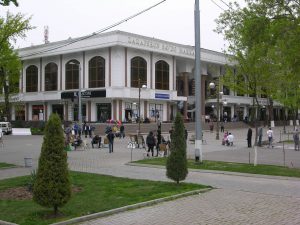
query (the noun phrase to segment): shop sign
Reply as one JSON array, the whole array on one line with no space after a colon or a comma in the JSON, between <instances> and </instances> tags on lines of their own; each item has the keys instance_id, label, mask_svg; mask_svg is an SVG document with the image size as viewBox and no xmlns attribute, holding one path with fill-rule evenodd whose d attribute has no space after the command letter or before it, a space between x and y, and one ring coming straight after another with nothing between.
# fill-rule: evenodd
<instances>
[{"instance_id":1,"label":"shop sign","mask_svg":"<svg viewBox=\"0 0 300 225\"><path fill-rule=\"evenodd\" d=\"M169 94L161 93L155 93L155 98L158 99L170 99L170 95Z\"/></svg>"},{"instance_id":2,"label":"shop sign","mask_svg":"<svg viewBox=\"0 0 300 225\"><path fill-rule=\"evenodd\" d=\"M81 94L81 98L91 98L102 97L106 97L106 90L91 91L87 90L86 91L82 91ZM74 91L76 92L62 92L61 95L61 99L73 99L78 97L78 91Z\"/></svg>"}]
</instances>

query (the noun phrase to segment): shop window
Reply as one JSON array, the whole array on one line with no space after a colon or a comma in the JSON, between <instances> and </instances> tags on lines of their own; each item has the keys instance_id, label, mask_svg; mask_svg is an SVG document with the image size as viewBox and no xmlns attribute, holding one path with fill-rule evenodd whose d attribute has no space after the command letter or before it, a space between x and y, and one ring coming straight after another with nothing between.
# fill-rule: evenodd
<instances>
[{"instance_id":1,"label":"shop window","mask_svg":"<svg viewBox=\"0 0 300 225\"><path fill-rule=\"evenodd\" d=\"M163 117L162 119L163 111L163 104L149 104L149 112L150 118L152 121L156 121L158 120L162 121Z\"/></svg>"},{"instance_id":2,"label":"shop window","mask_svg":"<svg viewBox=\"0 0 300 225\"><path fill-rule=\"evenodd\" d=\"M44 106L42 105L32 105L32 119L33 121L44 120Z\"/></svg>"},{"instance_id":3,"label":"shop window","mask_svg":"<svg viewBox=\"0 0 300 225\"><path fill-rule=\"evenodd\" d=\"M100 104L96 104L97 112L97 121L103 123L104 123L108 120L111 119L111 104L109 103L98 103Z\"/></svg>"}]
</instances>

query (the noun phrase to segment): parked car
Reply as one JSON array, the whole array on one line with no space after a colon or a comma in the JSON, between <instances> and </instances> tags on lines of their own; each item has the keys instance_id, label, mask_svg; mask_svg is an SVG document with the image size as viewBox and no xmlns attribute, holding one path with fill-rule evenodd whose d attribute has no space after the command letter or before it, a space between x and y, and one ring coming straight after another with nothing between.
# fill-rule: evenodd
<instances>
[{"instance_id":1,"label":"parked car","mask_svg":"<svg viewBox=\"0 0 300 225\"><path fill-rule=\"evenodd\" d=\"M11 134L12 132L12 127L10 122L0 122L0 128L1 128L3 133L6 134Z\"/></svg>"}]
</instances>

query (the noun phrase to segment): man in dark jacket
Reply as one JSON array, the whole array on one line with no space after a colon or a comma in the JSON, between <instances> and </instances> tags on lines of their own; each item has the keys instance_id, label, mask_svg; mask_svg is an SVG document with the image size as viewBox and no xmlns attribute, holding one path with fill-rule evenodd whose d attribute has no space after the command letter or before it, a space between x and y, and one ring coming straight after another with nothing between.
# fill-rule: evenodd
<instances>
[{"instance_id":1,"label":"man in dark jacket","mask_svg":"<svg viewBox=\"0 0 300 225\"><path fill-rule=\"evenodd\" d=\"M248 148L252 147L252 143L251 145L252 139L252 130L250 126L247 133L247 138Z\"/></svg>"},{"instance_id":2,"label":"man in dark jacket","mask_svg":"<svg viewBox=\"0 0 300 225\"><path fill-rule=\"evenodd\" d=\"M94 144L98 144L99 149L101 146L101 137L99 135L95 135L92 140L91 145L92 143L92 148L94 148Z\"/></svg>"},{"instance_id":3,"label":"man in dark jacket","mask_svg":"<svg viewBox=\"0 0 300 225\"><path fill-rule=\"evenodd\" d=\"M109 153L113 153L113 147L114 137L115 137L113 132L111 131L113 130L110 130L107 135L107 137L109 144Z\"/></svg>"},{"instance_id":4,"label":"man in dark jacket","mask_svg":"<svg viewBox=\"0 0 300 225\"><path fill-rule=\"evenodd\" d=\"M150 131L146 139L146 143L148 147L148 151L147 156L149 156L149 153L151 150L152 154L152 158L154 154L154 147L156 143L155 144L155 139L154 135L152 131Z\"/></svg>"}]
</instances>

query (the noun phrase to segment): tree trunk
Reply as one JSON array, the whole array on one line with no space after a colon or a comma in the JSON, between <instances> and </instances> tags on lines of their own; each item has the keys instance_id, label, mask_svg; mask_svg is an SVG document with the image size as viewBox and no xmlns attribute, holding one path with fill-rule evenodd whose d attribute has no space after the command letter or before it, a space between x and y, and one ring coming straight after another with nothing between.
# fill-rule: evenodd
<instances>
[{"instance_id":1,"label":"tree trunk","mask_svg":"<svg viewBox=\"0 0 300 225\"><path fill-rule=\"evenodd\" d=\"M55 205L54 208L54 214L57 215L58 211L58 206Z\"/></svg>"},{"instance_id":2,"label":"tree trunk","mask_svg":"<svg viewBox=\"0 0 300 225\"><path fill-rule=\"evenodd\" d=\"M5 106L4 110L5 108L5 113L4 113L6 117L7 121L11 121L10 107L9 98L9 86L6 82L5 80L4 83L4 94Z\"/></svg>"}]
</instances>

